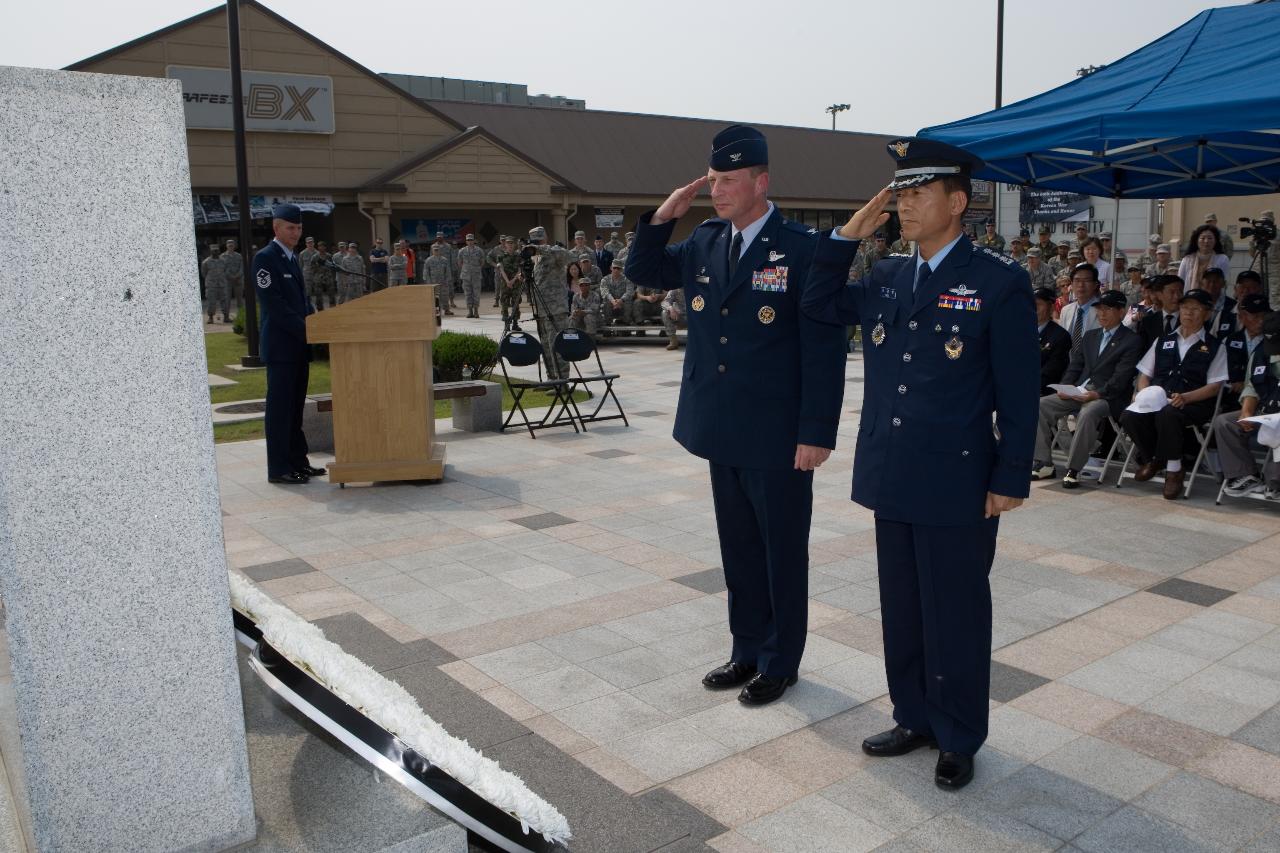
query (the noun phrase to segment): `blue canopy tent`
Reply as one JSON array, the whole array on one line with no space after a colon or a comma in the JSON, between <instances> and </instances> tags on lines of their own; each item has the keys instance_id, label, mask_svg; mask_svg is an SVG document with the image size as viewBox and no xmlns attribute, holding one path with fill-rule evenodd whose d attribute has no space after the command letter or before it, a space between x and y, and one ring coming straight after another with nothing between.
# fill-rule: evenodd
<instances>
[{"instance_id":1,"label":"blue canopy tent","mask_svg":"<svg viewBox=\"0 0 1280 853\"><path fill-rule=\"evenodd\" d=\"M1021 102L955 122L926 128L918 135L957 145L983 158L988 165L975 177L1028 186L1119 198L1151 198L1238 195L1280 192L1280 72L1280 4L1263 4L1206 10L1177 29L1095 73Z\"/></svg>"}]
</instances>

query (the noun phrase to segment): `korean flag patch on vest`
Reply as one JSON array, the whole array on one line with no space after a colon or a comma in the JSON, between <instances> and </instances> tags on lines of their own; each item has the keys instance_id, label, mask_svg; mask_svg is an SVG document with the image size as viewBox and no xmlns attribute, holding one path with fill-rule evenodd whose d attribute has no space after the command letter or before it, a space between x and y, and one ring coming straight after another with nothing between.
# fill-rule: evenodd
<instances>
[{"instance_id":1,"label":"korean flag patch on vest","mask_svg":"<svg viewBox=\"0 0 1280 853\"><path fill-rule=\"evenodd\" d=\"M268 270L264 269L260 269L257 274L256 279L257 286L262 289L268 289L271 283L271 276Z\"/></svg>"}]
</instances>

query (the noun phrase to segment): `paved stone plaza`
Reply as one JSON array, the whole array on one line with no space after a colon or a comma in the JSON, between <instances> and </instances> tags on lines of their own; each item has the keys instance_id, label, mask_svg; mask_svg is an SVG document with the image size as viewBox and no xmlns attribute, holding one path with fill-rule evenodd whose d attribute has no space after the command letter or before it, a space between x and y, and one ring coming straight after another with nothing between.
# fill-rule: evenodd
<instances>
[{"instance_id":1,"label":"paved stone plaza","mask_svg":"<svg viewBox=\"0 0 1280 853\"><path fill-rule=\"evenodd\" d=\"M350 650L407 687L442 724L519 774L569 816L579 851L735 851L1280 850L1280 506L1243 500L1215 508L1207 484L1190 501L1166 502L1152 484L1066 490L1038 483L1028 504L1004 519L991 583L996 605L990 741L978 756L976 781L959 793L940 791L931 781L936 752L873 761L859 752L861 738L891 725L882 660L872 516L849 501L851 461L861 399L861 358L850 359L839 449L817 475L811 550L809 636L799 684L774 706L750 709L699 686L702 673L728 656L726 605L706 466L670 439L683 355L650 345L621 344L602 351L632 423L602 425L588 432L465 434L442 428L449 469L441 485L269 486L261 441L218 447L228 561ZM451 322L451 328L497 333L493 319Z\"/></svg>"}]
</instances>

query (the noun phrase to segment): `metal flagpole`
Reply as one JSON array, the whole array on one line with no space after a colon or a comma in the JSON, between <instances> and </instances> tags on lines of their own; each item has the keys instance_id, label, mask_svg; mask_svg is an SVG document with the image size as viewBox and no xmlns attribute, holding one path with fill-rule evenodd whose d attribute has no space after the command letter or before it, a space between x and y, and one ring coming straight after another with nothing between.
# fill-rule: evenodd
<instances>
[{"instance_id":1,"label":"metal flagpole","mask_svg":"<svg viewBox=\"0 0 1280 853\"><path fill-rule=\"evenodd\" d=\"M242 285L245 305L244 327L248 345L248 354L241 359L243 367L261 367L262 363L259 354L259 331L256 313L256 299L255 286L251 276L251 214L248 184L239 29L238 0L227 0L227 18L233 114L233 130L235 153L240 242L243 265Z\"/></svg>"}]
</instances>

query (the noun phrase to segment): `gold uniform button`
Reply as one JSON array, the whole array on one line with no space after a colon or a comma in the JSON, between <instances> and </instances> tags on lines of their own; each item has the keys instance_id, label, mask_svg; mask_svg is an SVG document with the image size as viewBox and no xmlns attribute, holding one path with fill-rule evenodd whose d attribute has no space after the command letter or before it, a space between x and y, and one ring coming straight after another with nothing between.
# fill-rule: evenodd
<instances>
[{"instance_id":1,"label":"gold uniform button","mask_svg":"<svg viewBox=\"0 0 1280 853\"><path fill-rule=\"evenodd\" d=\"M718 367L718 372L723 373L724 373L728 370L727 369L726 365L722 364L721 363Z\"/></svg>"}]
</instances>

